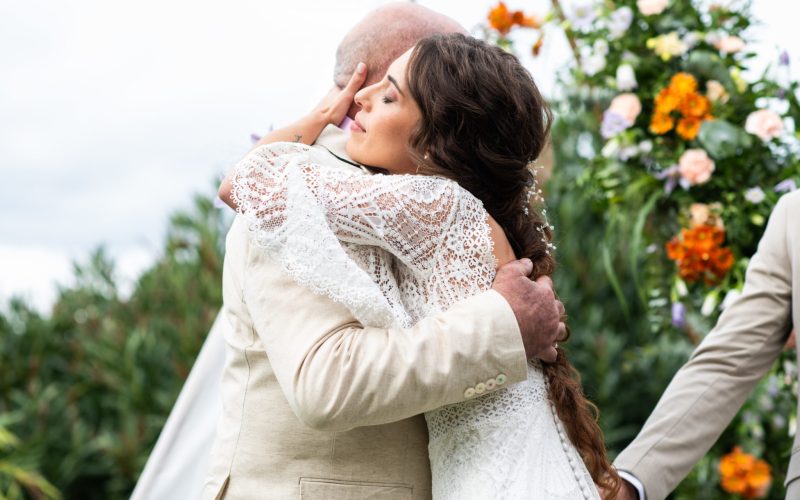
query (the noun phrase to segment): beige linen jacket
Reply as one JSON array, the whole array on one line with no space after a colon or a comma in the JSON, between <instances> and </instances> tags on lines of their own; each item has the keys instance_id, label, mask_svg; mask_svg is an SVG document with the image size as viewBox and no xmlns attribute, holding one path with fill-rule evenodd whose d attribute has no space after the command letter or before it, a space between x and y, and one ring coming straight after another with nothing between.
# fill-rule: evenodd
<instances>
[{"instance_id":1,"label":"beige linen jacket","mask_svg":"<svg viewBox=\"0 0 800 500\"><path fill-rule=\"evenodd\" d=\"M749 265L742 295L726 308L715 327L700 344L688 362L676 374L638 436L616 459L615 464L618 469L630 472L643 483L647 500L659 500L665 498L689 472L694 465L710 448L738 411L756 384L770 368L781 352L791 328L800 333L800 190L782 197L774 210L758 248ZM800 475L800 438L796 436L787 477L787 484Z\"/></svg>"},{"instance_id":2,"label":"beige linen jacket","mask_svg":"<svg viewBox=\"0 0 800 500\"><path fill-rule=\"evenodd\" d=\"M446 313L423 320L411 329L383 329L362 327L344 306L299 286L259 249L251 246L246 221L238 216L228 234L223 279L224 313L230 325L226 330L227 360L222 385L223 409L202 498L251 499L430 499L430 468L427 452L427 429L422 412L464 400L466 390L501 374L507 385L526 379L526 359L517 320L509 305L497 292L488 291L455 305ZM344 133L329 127L317 142L343 158ZM342 168L357 168L330 156Z\"/></svg>"}]
</instances>

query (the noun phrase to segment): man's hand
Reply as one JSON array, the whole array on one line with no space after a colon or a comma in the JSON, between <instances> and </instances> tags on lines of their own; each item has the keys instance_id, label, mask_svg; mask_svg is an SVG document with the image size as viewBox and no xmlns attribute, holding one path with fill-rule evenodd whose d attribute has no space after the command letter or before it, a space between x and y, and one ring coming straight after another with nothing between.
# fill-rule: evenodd
<instances>
[{"instance_id":1,"label":"man's hand","mask_svg":"<svg viewBox=\"0 0 800 500\"><path fill-rule=\"evenodd\" d=\"M521 333L527 358L538 358L546 362L554 362L557 356L555 343L566 336L566 326L561 320L564 313L564 305L555 298L552 282L549 277L541 277L534 282L528 278L534 267L529 259L521 259L501 266L491 287L503 296L511 307L517 319Z\"/></svg>"}]
</instances>

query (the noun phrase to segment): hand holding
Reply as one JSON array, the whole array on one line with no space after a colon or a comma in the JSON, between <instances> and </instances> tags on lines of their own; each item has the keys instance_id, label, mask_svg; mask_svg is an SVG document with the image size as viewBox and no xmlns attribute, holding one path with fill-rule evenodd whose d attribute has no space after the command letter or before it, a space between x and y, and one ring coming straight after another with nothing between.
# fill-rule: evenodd
<instances>
[{"instance_id":1,"label":"hand holding","mask_svg":"<svg viewBox=\"0 0 800 500\"><path fill-rule=\"evenodd\" d=\"M534 267L529 259L521 259L501 266L491 287L504 297L512 309L518 321L527 358L539 358L546 362L554 362L557 356L556 342L566 336L566 326L561 320L564 313L564 306L555 296L551 279L545 276L541 277L534 282L528 278Z\"/></svg>"}]
</instances>

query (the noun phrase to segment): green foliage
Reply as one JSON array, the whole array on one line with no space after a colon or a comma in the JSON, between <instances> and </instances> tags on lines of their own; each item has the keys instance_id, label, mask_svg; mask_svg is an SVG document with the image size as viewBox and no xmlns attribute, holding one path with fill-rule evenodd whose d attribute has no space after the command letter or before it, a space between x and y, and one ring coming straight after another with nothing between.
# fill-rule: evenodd
<instances>
[{"instance_id":1,"label":"green foliage","mask_svg":"<svg viewBox=\"0 0 800 500\"><path fill-rule=\"evenodd\" d=\"M213 321L221 304L221 276L224 234L228 222L208 197L196 196L192 211L173 215L168 229L164 253L138 280L129 298L120 294L113 262L101 247L85 263L74 265L75 284L61 289L50 316L41 315L19 300L13 299L0 315L0 357L4 360L0 380L0 493L8 498L53 498L110 499L128 497Z\"/></svg>"}]
</instances>

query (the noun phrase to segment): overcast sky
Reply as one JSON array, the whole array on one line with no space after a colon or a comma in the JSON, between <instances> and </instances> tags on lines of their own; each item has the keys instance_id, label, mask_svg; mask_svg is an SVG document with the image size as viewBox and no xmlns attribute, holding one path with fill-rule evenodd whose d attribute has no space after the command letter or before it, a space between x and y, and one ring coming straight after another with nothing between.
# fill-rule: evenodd
<instances>
[{"instance_id":1,"label":"overcast sky","mask_svg":"<svg viewBox=\"0 0 800 500\"><path fill-rule=\"evenodd\" d=\"M0 301L12 293L25 295L42 308L53 300L53 281L68 282L71 261L84 259L90 250L103 243L116 255L121 273L130 280L159 251L169 213L189 205L193 192L211 193L213 180L248 149L250 135L293 120L311 108L329 87L336 44L351 24L385 1L233 0L225 3L199 0L74 1L30 0L0 3L0 169L4 182L0 183ZM768 50L776 45L789 49L796 70L800 43L792 34L795 4L768 0L754 0L754 13L766 23L761 35ZM482 22L493 0L432 0L417 2L449 15L469 29ZM532 71L546 93L551 89L556 68L568 55L562 41L553 36ZM507 1L508 7L544 14L546 0Z\"/></svg>"}]
</instances>

